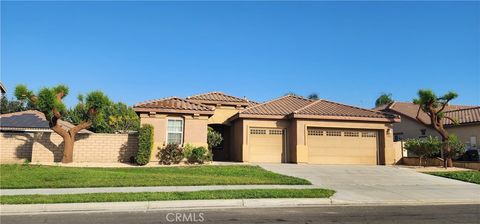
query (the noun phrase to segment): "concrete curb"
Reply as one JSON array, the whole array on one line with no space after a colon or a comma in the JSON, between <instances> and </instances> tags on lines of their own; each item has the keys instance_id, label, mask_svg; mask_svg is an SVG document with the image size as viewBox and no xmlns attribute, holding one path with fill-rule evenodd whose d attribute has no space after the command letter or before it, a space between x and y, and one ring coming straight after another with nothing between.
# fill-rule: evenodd
<instances>
[{"instance_id":1,"label":"concrete curb","mask_svg":"<svg viewBox=\"0 0 480 224\"><path fill-rule=\"evenodd\" d=\"M234 208L266 208L289 207L337 206L374 206L413 205L411 206L420 205L473 204L478 204L478 202L472 201L420 201L416 200L394 201L367 201L363 202L357 201L349 201L326 198L297 199L287 198L285 199L241 199L219 200L188 200L166 201L125 202L111 202L89 203L71 203L49 204L6 205L0 205L0 215L23 215L27 214L31 215L40 214L67 213L83 213L106 212L143 212L163 210L180 210L203 209Z\"/></svg>"}]
</instances>

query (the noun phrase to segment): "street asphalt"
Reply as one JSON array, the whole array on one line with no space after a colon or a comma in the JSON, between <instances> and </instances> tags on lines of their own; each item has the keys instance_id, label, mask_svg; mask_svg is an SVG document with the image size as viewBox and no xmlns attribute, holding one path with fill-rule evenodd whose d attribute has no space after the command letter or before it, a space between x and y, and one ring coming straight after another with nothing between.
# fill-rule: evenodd
<instances>
[{"instance_id":1,"label":"street asphalt","mask_svg":"<svg viewBox=\"0 0 480 224\"><path fill-rule=\"evenodd\" d=\"M253 223L347 223L386 223L431 224L469 223L476 224L480 223L480 204L468 205L390 206L335 206L280 208L246 208L224 209L192 210L165 210L146 212L123 212L59 214L23 215L0 216L1 224L31 224L35 223L58 224L62 223L75 224L85 223L94 224L113 224L130 223L134 224L153 223L157 224L162 223L232 223L236 224Z\"/></svg>"}]
</instances>

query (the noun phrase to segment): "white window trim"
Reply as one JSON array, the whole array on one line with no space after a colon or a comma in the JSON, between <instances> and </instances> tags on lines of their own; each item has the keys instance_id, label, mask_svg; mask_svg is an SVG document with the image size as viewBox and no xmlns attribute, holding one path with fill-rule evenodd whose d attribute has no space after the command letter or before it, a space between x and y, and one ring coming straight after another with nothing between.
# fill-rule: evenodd
<instances>
[{"instance_id":1,"label":"white window trim","mask_svg":"<svg viewBox=\"0 0 480 224\"><path fill-rule=\"evenodd\" d=\"M182 146L184 142L184 141L185 123L183 118L175 117L169 117L168 119L167 117L166 130L166 136L165 141L167 146L169 144L168 139L168 137L169 133L180 133L181 135L180 141L181 140L179 145ZM180 120L182 123L182 131L180 132L169 132L168 125L168 122L171 120Z\"/></svg>"}]
</instances>

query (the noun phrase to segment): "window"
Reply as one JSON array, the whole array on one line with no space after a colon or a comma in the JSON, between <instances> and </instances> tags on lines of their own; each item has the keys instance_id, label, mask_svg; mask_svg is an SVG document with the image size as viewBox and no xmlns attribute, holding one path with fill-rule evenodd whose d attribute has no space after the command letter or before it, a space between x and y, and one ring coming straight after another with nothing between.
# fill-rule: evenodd
<instances>
[{"instance_id":1,"label":"window","mask_svg":"<svg viewBox=\"0 0 480 224\"><path fill-rule=\"evenodd\" d=\"M341 136L341 131L331 130L327 130L326 132L326 136Z\"/></svg>"},{"instance_id":2,"label":"window","mask_svg":"<svg viewBox=\"0 0 480 224\"><path fill-rule=\"evenodd\" d=\"M376 132L362 132L362 136L360 137L373 137L371 138L376 137Z\"/></svg>"},{"instance_id":3,"label":"window","mask_svg":"<svg viewBox=\"0 0 480 224\"><path fill-rule=\"evenodd\" d=\"M308 130L308 135L311 136L323 136L323 130L319 130L311 129L313 130Z\"/></svg>"},{"instance_id":4,"label":"window","mask_svg":"<svg viewBox=\"0 0 480 224\"><path fill-rule=\"evenodd\" d=\"M345 131L344 133L344 137L359 137L359 132L353 131Z\"/></svg>"},{"instance_id":5,"label":"window","mask_svg":"<svg viewBox=\"0 0 480 224\"><path fill-rule=\"evenodd\" d=\"M183 120L181 119L168 119L167 136L167 144L173 143L181 145L183 142Z\"/></svg>"},{"instance_id":6,"label":"window","mask_svg":"<svg viewBox=\"0 0 480 224\"><path fill-rule=\"evenodd\" d=\"M421 129L421 135L424 136L426 135L426 129Z\"/></svg>"},{"instance_id":7,"label":"window","mask_svg":"<svg viewBox=\"0 0 480 224\"><path fill-rule=\"evenodd\" d=\"M395 143L397 141L402 141L403 139L403 133L394 133L394 139Z\"/></svg>"},{"instance_id":8,"label":"window","mask_svg":"<svg viewBox=\"0 0 480 224\"><path fill-rule=\"evenodd\" d=\"M283 130L275 129L271 129L270 131L269 129L269 134L272 135L282 135L283 134Z\"/></svg>"},{"instance_id":9,"label":"window","mask_svg":"<svg viewBox=\"0 0 480 224\"><path fill-rule=\"evenodd\" d=\"M477 147L477 137L475 136L471 136L470 139L470 148L472 149L476 149Z\"/></svg>"},{"instance_id":10,"label":"window","mask_svg":"<svg viewBox=\"0 0 480 224\"><path fill-rule=\"evenodd\" d=\"M266 129L251 129L250 132L250 134L262 135L266 135Z\"/></svg>"}]
</instances>

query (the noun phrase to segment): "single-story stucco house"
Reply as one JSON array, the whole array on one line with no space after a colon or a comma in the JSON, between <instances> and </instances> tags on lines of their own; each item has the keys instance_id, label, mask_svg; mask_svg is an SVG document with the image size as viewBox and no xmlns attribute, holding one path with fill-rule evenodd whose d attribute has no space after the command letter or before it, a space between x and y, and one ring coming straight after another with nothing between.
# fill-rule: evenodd
<instances>
[{"instance_id":1,"label":"single-story stucco house","mask_svg":"<svg viewBox=\"0 0 480 224\"><path fill-rule=\"evenodd\" d=\"M419 106L409 102L393 102L374 109L376 110L398 115L401 116L401 122L393 124L394 138L395 141L412 138L423 138L429 136L441 137L435 130L428 125L431 123L428 115L421 111L419 117L426 125L416 119ZM443 119L446 130L451 134L457 135L459 139L467 145L467 149L472 150L478 150L478 139L480 136L480 106L450 105L445 106L445 115L452 118L458 122L455 125L451 120Z\"/></svg>"},{"instance_id":2,"label":"single-story stucco house","mask_svg":"<svg viewBox=\"0 0 480 224\"><path fill-rule=\"evenodd\" d=\"M286 95L261 104L242 98L227 95L220 92L211 92L185 98L173 97L147 101L134 105L134 110L139 114L142 124L151 124L154 128L154 147L156 151L170 143L177 143L181 145L190 144L198 146L207 146L207 125L220 132L224 139L223 145L213 150L215 160L222 160L252 162L329 164L395 164L393 141L393 124L401 120L398 116L382 112L365 109L324 100L311 100L293 95Z\"/></svg>"}]
</instances>

